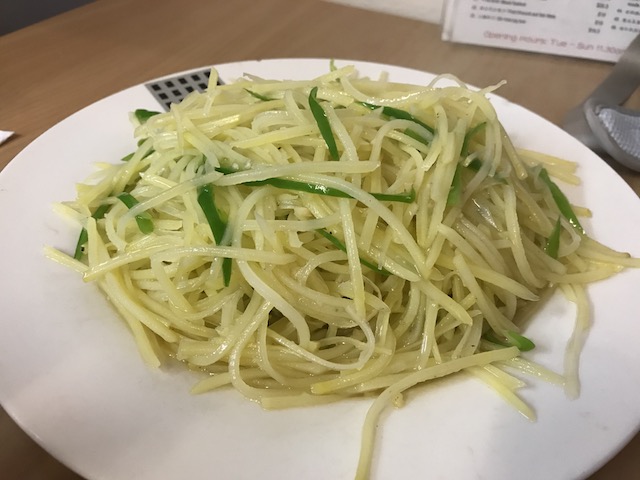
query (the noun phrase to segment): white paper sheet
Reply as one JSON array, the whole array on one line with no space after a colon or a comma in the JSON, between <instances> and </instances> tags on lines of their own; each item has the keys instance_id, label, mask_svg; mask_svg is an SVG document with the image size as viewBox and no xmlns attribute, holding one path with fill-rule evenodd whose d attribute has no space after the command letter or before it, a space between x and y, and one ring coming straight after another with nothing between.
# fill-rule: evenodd
<instances>
[{"instance_id":1,"label":"white paper sheet","mask_svg":"<svg viewBox=\"0 0 640 480\"><path fill-rule=\"evenodd\" d=\"M15 133L11 131L6 131L0 130L0 145Z\"/></svg>"},{"instance_id":2,"label":"white paper sheet","mask_svg":"<svg viewBox=\"0 0 640 480\"><path fill-rule=\"evenodd\" d=\"M449 0L445 5L443 20L443 39L458 42L584 58L615 62L633 39L640 33L640 0Z\"/></svg>"}]
</instances>

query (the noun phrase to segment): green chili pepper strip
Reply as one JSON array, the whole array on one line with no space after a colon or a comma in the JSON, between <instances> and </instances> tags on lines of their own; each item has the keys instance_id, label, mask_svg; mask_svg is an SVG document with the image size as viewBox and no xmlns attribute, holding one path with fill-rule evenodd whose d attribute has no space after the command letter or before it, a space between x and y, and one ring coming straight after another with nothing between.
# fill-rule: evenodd
<instances>
[{"instance_id":1,"label":"green chili pepper strip","mask_svg":"<svg viewBox=\"0 0 640 480\"><path fill-rule=\"evenodd\" d=\"M199 188L197 199L198 203L202 209L208 222L217 245L222 245L227 227L227 223L221 218L215 204L213 187L210 183ZM229 286L230 282L232 265L231 258L225 257L222 264L223 281L225 286Z\"/></svg>"},{"instance_id":2,"label":"green chili pepper strip","mask_svg":"<svg viewBox=\"0 0 640 480\"><path fill-rule=\"evenodd\" d=\"M342 251L346 253L347 251L346 246L338 239L333 235L327 231L323 229L317 229L316 232L317 232L332 243L335 247ZM376 272L386 276L390 276L392 274L383 268L380 268L376 265L360 257L359 256L359 260L362 265Z\"/></svg>"},{"instance_id":3,"label":"green chili pepper strip","mask_svg":"<svg viewBox=\"0 0 640 480\"><path fill-rule=\"evenodd\" d=\"M76 246L73 258L77 260L81 259L84 252L83 247L88 240L88 234L87 230L83 227L80 233ZM99 206L96 210L91 216L92 218L97 219L102 219L111 206L111 204L106 203Z\"/></svg>"},{"instance_id":4,"label":"green chili pepper strip","mask_svg":"<svg viewBox=\"0 0 640 480\"><path fill-rule=\"evenodd\" d=\"M121 161L126 162L128 162L135 154L135 152L133 152L121 158ZM143 159L147 158L150 155L156 151L154 149L150 149L142 158Z\"/></svg>"},{"instance_id":5,"label":"green chili pepper strip","mask_svg":"<svg viewBox=\"0 0 640 480\"><path fill-rule=\"evenodd\" d=\"M561 227L561 222L559 216L554 227L544 247L544 251L552 258L557 259L558 255L560 239Z\"/></svg>"},{"instance_id":6,"label":"green chili pepper strip","mask_svg":"<svg viewBox=\"0 0 640 480\"><path fill-rule=\"evenodd\" d=\"M260 181L246 182L245 185L250 186L255 186L270 185L277 188L286 189L341 198L352 198L349 194L337 189L319 184L301 182L274 177ZM415 190L408 193L396 194L370 193L373 197L381 201L391 201L405 203L412 203L415 199Z\"/></svg>"},{"instance_id":7,"label":"green chili pepper strip","mask_svg":"<svg viewBox=\"0 0 640 480\"><path fill-rule=\"evenodd\" d=\"M421 135L414 131L408 128L406 129L405 129L403 133L408 136L415 140L428 146L429 144L428 140Z\"/></svg>"},{"instance_id":8,"label":"green chili pepper strip","mask_svg":"<svg viewBox=\"0 0 640 480\"><path fill-rule=\"evenodd\" d=\"M482 166L482 162L478 158L474 158L467 166L467 167L476 172L478 172Z\"/></svg>"},{"instance_id":9,"label":"green chili pepper strip","mask_svg":"<svg viewBox=\"0 0 640 480\"><path fill-rule=\"evenodd\" d=\"M136 118L140 123L144 123L150 118L162 112L155 111L151 111L144 109L137 109L133 112Z\"/></svg>"},{"instance_id":10,"label":"green chili pepper strip","mask_svg":"<svg viewBox=\"0 0 640 480\"><path fill-rule=\"evenodd\" d=\"M259 186L270 185L282 189L286 189L310 193L343 198L352 198L348 194L340 190L322 185L285 179L277 177L262 180L245 182L244 185L249 186Z\"/></svg>"},{"instance_id":11,"label":"green chili pepper strip","mask_svg":"<svg viewBox=\"0 0 640 480\"><path fill-rule=\"evenodd\" d=\"M484 335L484 338L492 343L508 347L513 346L517 347L521 351L529 351L535 348L535 344L528 338L513 331L507 331L504 338L499 337L492 331Z\"/></svg>"},{"instance_id":12,"label":"green chili pepper strip","mask_svg":"<svg viewBox=\"0 0 640 480\"><path fill-rule=\"evenodd\" d=\"M451 186L448 194L447 201L447 205L450 206L456 205L460 203L462 195L462 168L461 164L457 164L455 172L453 177Z\"/></svg>"},{"instance_id":13,"label":"green chili pepper strip","mask_svg":"<svg viewBox=\"0 0 640 480\"><path fill-rule=\"evenodd\" d=\"M448 196L447 201L447 206L456 205L460 202L462 194L462 169L459 163L456 168ZM486 127L486 121L478 124L466 133L463 142L461 149L461 157L464 158L468 155L468 149L470 140L478 133ZM482 162L478 159L474 159L466 166L469 168L477 172L482 167Z\"/></svg>"},{"instance_id":14,"label":"green chili pepper strip","mask_svg":"<svg viewBox=\"0 0 640 480\"><path fill-rule=\"evenodd\" d=\"M121 161L126 162L127 162L134 156L135 152L133 152L121 158ZM156 151L152 148L144 155L143 159L155 152ZM137 143L138 147L142 145L147 139L145 138L141 138Z\"/></svg>"},{"instance_id":15,"label":"green chili pepper strip","mask_svg":"<svg viewBox=\"0 0 640 480\"><path fill-rule=\"evenodd\" d=\"M550 178L545 168L541 168L539 175L543 182L547 185L556 204L560 212L579 233L586 234L571 206L567 198L561 190Z\"/></svg>"},{"instance_id":16,"label":"green chili pepper strip","mask_svg":"<svg viewBox=\"0 0 640 480\"><path fill-rule=\"evenodd\" d=\"M396 119L402 119L411 121L421 126L433 134L435 131L433 128L420 120L407 111L387 106L381 107L376 105L364 102L357 102L360 104L370 109L371 110L375 110L379 108L382 108L382 114L388 117Z\"/></svg>"},{"instance_id":17,"label":"green chili pepper strip","mask_svg":"<svg viewBox=\"0 0 640 480\"><path fill-rule=\"evenodd\" d=\"M391 118L409 120L414 122L421 126L427 130L431 133L434 133L434 129L411 114L403 110L391 107L385 106L382 110L383 115L385 115Z\"/></svg>"},{"instance_id":18,"label":"green chili pepper strip","mask_svg":"<svg viewBox=\"0 0 640 480\"><path fill-rule=\"evenodd\" d=\"M74 259L79 260L81 259L84 251L83 247L88 240L88 234L87 229L83 227L80 232L79 237L77 241L73 257Z\"/></svg>"},{"instance_id":19,"label":"green chili pepper strip","mask_svg":"<svg viewBox=\"0 0 640 480\"><path fill-rule=\"evenodd\" d=\"M517 347L521 351L529 351L535 348L534 342L522 335L516 332L512 331L506 332L506 336L510 344Z\"/></svg>"},{"instance_id":20,"label":"green chili pepper strip","mask_svg":"<svg viewBox=\"0 0 640 480\"><path fill-rule=\"evenodd\" d=\"M252 96L262 101L271 101L272 99L266 96L260 94L249 89L245 88L243 89L246 91Z\"/></svg>"},{"instance_id":21,"label":"green chili pepper strip","mask_svg":"<svg viewBox=\"0 0 640 480\"><path fill-rule=\"evenodd\" d=\"M463 143L461 149L461 155L463 158L467 156L468 152L469 144L472 138L486 127L486 121L478 124L467 132L464 138Z\"/></svg>"},{"instance_id":22,"label":"green chili pepper strip","mask_svg":"<svg viewBox=\"0 0 640 480\"><path fill-rule=\"evenodd\" d=\"M91 216L95 219L102 219L110 208L112 204L106 203L99 206Z\"/></svg>"},{"instance_id":23,"label":"green chili pepper strip","mask_svg":"<svg viewBox=\"0 0 640 480\"><path fill-rule=\"evenodd\" d=\"M148 212L143 212L135 216L136 222L141 232L145 234L149 234L153 232L154 228L153 220ZM116 197L130 209L139 203L137 199L127 192L123 192Z\"/></svg>"},{"instance_id":24,"label":"green chili pepper strip","mask_svg":"<svg viewBox=\"0 0 640 480\"><path fill-rule=\"evenodd\" d=\"M285 179L278 177L275 177L262 180L245 182L243 184L247 186L257 186L270 185L278 188L291 190L342 198L353 198L348 194L340 190L330 187L324 185ZM389 201L405 203L411 203L415 201L416 192L412 189L411 191L398 194L369 193L375 198L381 201ZM226 174L236 173L236 171L231 169L220 167L215 167L216 171Z\"/></svg>"},{"instance_id":25,"label":"green chili pepper strip","mask_svg":"<svg viewBox=\"0 0 640 480\"><path fill-rule=\"evenodd\" d=\"M416 197L416 193L414 189L408 192L397 194L371 193L373 197L380 201L389 201L396 202L405 203L409 204L414 202Z\"/></svg>"},{"instance_id":26,"label":"green chili pepper strip","mask_svg":"<svg viewBox=\"0 0 640 480\"><path fill-rule=\"evenodd\" d=\"M333 160L339 160L339 154L335 138L331 129L331 127L325 111L319 103L317 99L317 93L318 87L314 87L310 92L308 100L309 102L310 109L318 126L320 132L328 148L330 155Z\"/></svg>"}]
</instances>

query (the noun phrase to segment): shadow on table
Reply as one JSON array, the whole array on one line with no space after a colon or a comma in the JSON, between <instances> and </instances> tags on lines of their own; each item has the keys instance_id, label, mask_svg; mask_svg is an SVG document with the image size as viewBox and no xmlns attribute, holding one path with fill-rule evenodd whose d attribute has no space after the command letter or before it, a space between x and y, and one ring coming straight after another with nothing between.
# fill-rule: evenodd
<instances>
[{"instance_id":1,"label":"shadow on table","mask_svg":"<svg viewBox=\"0 0 640 480\"><path fill-rule=\"evenodd\" d=\"M2 443L3 447L0 451L0 463L3 467L2 478L12 478L26 480L39 480L43 479L52 480L83 480L83 478L73 472L55 459L29 437L8 415L4 410L0 408L0 431L3 437Z\"/></svg>"},{"instance_id":2,"label":"shadow on table","mask_svg":"<svg viewBox=\"0 0 640 480\"><path fill-rule=\"evenodd\" d=\"M0 2L0 35L6 34L45 19L91 2L94 0L60 0L44 2L40 0L21 0L19 1L6 1Z\"/></svg>"}]
</instances>

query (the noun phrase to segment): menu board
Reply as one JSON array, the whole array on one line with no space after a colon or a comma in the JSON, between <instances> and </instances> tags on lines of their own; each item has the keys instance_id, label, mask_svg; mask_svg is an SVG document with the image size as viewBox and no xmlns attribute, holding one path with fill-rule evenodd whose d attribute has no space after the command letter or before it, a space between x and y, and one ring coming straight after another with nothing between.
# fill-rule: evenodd
<instances>
[{"instance_id":1,"label":"menu board","mask_svg":"<svg viewBox=\"0 0 640 480\"><path fill-rule=\"evenodd\" d=\"M578 57L615 62L630 43L640 32L640 0L450 0L445 3L443 15L443 39L449 41Z\"/></svg>"}]
</instances>

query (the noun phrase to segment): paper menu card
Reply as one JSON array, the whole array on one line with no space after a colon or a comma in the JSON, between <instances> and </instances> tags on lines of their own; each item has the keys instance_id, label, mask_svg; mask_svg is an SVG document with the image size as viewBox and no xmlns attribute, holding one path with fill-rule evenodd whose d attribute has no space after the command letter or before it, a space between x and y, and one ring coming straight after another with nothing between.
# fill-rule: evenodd
<instances>
[{"instance_id":1,"label":"paper menu card","mask_svg":"<svg viewBox=\"0 0 640 480\"><path fill-rule=\"evenodd\" d=\"M615 62L630 43L640 32L640 0L447 0L443 14L443 39L458 42L584 58Z\"/></svg>"}]
</instances>

